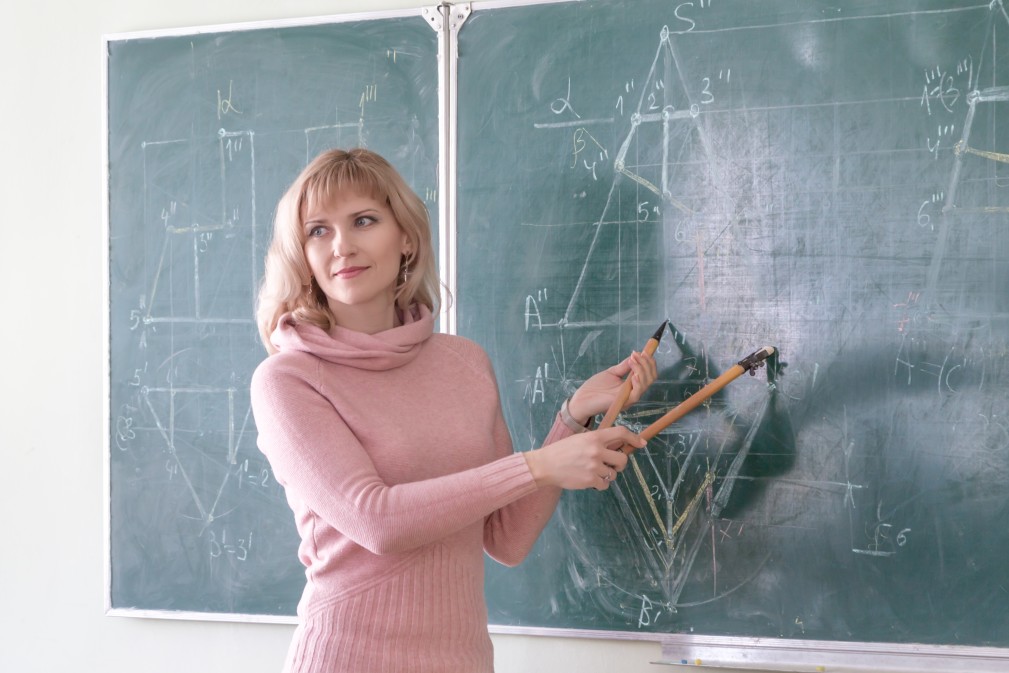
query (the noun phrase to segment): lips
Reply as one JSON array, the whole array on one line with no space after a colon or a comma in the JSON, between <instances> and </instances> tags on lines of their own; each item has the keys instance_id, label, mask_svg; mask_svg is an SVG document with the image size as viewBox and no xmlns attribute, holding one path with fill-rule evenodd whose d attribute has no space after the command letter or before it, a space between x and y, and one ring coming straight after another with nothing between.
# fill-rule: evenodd
<instances>
[{"instance_id":1,"label":"lips","mask_svg":"<svg viewBox=\"0 0 1009 673\"><path fill-rule=\"evenodd\" d=\"M347 267L339 270L334 274L336 278L345 279L353 278L364 272L369 267L354 266L352 267Z\"/></svg>"}]
</instances>

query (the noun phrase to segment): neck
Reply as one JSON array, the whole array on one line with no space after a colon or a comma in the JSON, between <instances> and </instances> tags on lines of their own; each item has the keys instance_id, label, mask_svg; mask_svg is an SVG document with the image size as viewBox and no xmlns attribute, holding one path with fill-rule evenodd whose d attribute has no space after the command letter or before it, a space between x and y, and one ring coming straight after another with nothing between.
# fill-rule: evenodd
<instances>
[{"instance_id":1,"label":"neck","mask_svg":"<svg viewBox=\"0 0 1009 673\"><path fill-rule=\"evenodd\" d=\"M366 334L374 334L394 328L402 324L394 302L379 306L349 306L341 305L333 306L332 301L329 308L335 320L335 324L343 328Z\"/></svg>"}]
</instances>

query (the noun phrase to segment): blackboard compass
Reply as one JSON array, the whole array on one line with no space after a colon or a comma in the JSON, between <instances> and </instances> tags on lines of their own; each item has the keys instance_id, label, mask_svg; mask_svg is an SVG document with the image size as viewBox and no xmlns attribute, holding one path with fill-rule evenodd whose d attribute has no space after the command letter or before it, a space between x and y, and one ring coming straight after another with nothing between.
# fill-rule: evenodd
<instances>
[{"instance_id":1,"label":"blackboard compass","mask_svg":"<svg viewBox=\"0 0 1009 673\"><path fill-rule=\"evenodd\" d=\"M777 352L773 346L766 346L742 359L735 365L676 406L639 433L642 438L649 440L656 436L664 429L684 416L745 372L749 371L752 377L758 368L762 366L766 360ZM626 453L634 452L634 447L625 444L620 450Z\"/></svg>"}]
</instances>

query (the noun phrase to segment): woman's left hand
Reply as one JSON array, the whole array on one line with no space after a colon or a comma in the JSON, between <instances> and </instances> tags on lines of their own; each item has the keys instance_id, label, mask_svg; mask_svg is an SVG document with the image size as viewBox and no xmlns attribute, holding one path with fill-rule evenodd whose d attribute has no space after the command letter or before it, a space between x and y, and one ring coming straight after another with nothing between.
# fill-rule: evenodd
<instances>
[{"instance_id":1,"label":"woman's left hand","mask_svg":"<svg viewBox=\"0 0 1009 673\"><path fill-rule=\"evenodd\" d=\"M653 356L638 352L633 352L630 356L620 363L596 374L584 382L572 396L568 405L568 410L572 417L580 423L586 422L590 417L606 412L618 394L625 378L629 373L632 386L627 401L622 408L626 408L637 402L648 388L657 379L657 367Z\"/></svg>"}]
</instances>

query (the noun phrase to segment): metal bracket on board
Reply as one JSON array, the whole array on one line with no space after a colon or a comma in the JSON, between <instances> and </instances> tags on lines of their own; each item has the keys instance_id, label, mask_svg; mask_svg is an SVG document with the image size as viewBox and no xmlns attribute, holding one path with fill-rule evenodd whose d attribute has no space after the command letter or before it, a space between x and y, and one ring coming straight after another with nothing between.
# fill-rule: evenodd
<instances>
[{"instance_id":1,"label":"metal bracket on board","mask_svg":"<svg viewBox=\"0 0 1009 673\"><path fill-rule=\"evenodd\" d=\"M441 32L444 28L446 19L449 31L457 31L471 14L471 3L465 3L453 4L445 2L436 6L422 8L422 14L436 32Z\"/></svg>"}]
</instances>

